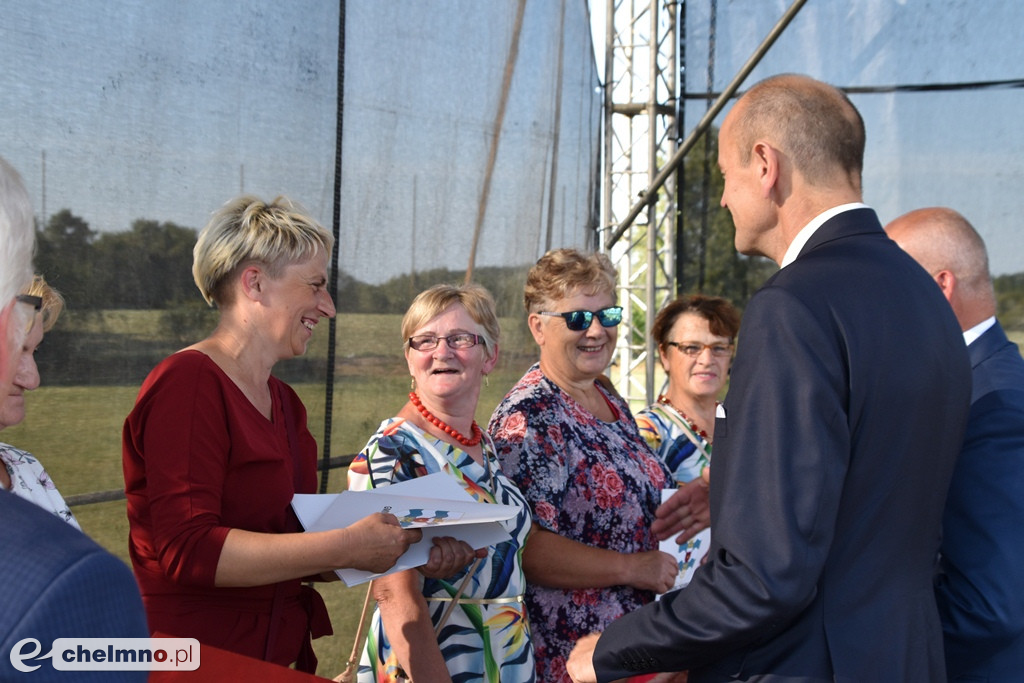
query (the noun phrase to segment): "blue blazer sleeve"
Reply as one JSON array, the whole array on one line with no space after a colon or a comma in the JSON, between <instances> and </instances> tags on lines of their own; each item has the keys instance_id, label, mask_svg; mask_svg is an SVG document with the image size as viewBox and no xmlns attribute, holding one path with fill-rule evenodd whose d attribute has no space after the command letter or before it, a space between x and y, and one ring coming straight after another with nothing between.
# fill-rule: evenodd
<instances>
[{"instance_id":1,"label":"blue blazer sleeve","mask_svg":"<svg viewBox=\"0 0 1024 683\"><path fill-rule=\"evenodd\" d=\"M17 676L28 677L35 681L65 680L88 681L146 681L147 671L87 671L63 672L55 670L47 659L26 660L27 665L40 664L39 668L29 674L16 671L11 664L10 653L19 641L29 637L39 641L42 655L50 652L55 638L148 638L149 634L141 598L131 570L121 560L107 552L86 536L49 512L6 492L0 492L0 548L0 575L5 578L0 597L0 680L10 680Z\"/></svg>"},{"instance_id":2,"label":"blue blazer sleeve","mask_svg":"<svg viewBox=\"0 0 1024 683\"><path fill-rule=\"evenodd\" d=\"M944 515L941 572L937 579L936 592L943 628L948 672L951 679L959 674L994 665L1007 657L1014 659L1010 665L1018 676L1024 663L1024 643L1006 650L1024 637L1024 469L1024 388L1001 389L985 394L972 404L964 446L956 467Z\"/></svg>"}]
</instances>

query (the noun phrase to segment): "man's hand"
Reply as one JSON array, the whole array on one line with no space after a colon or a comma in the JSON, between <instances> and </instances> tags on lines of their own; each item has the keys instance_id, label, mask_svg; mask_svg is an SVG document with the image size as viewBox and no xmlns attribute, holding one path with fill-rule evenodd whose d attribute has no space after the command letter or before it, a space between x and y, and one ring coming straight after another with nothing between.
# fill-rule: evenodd
<instances>
[{"instance_id":1,"label":"man's hand","mask_svg":"<svg viewBox=\"0 0 1024 683\"><path fill-rule=\"evenodd\" d=\"M596 645L601 633L593 633L579 639L571 652L566 664L566 669L574 683L598 683L592 660Z\"/></svg>"},{"instance_id":2,"label":"man's hand","mask_svg":"<svg viewBox=\"0 0 1024 683\"><path fill-rule=\"evenodd\" d=\"M658 540L665 540L678 533L676 543L682 545L710 525L710 517L707 485L701 477L684 484L665 502L658 507L655 512L656 518L651 528Z\"/></svg>"}]
</instances>

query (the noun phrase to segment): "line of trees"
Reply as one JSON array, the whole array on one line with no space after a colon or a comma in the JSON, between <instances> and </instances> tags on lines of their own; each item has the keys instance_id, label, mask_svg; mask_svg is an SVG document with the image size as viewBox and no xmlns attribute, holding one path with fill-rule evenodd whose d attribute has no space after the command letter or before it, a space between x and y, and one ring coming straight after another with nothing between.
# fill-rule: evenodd
<instances>
[{"instance_id":1,"label":"line of trees","mask_svg":"<svg viewBox=\"0 0 1024 683\"><path fill-rule=\"evenodd\" d=\"M136 309L176 310L206 307L193 281L191 270L197 230L172 223L143 219L135 220L128 231L99 233L91 229L87 222L66 208L51 216L45 225L37 230L36 268L63 294L72 310ZM435 269L397 276L379 285L366 284L343 272L339 275L337 285L337 310L348 312L402 313L418 291L440 282L457 282L463 279L464 271ZM514 267L485 267L476 269L476 279L493 293L503 314L513 314L521 309L523 283L528 265Z\"/></svg>"},{"instance_id":2,"label":"line of trees","mask_svg":"<svg viewBox=\"0 0 1024 683\"><path fill-rule=\"evenodd\" d=\"M77 310L116 309L164 309L198 296L191 274L192 251L197 235L196 230L169 222L141 219L135 220L129 231L96 233L86 221L66 208L52 215L37 233L36 267L65 297L70 308Z\"/></svg>"},{"instance_id":3,"label":"line of trees","mask_svg":"<svg viewBox=\"0 0 1024 683\"><path fill-rule=\"evenodd\" d=\"M197 231L171 222L137 219L128 231L96 233L82 218L63 208L37 230L36 267L65 297L71 310L152 309L168 311L168 330L182 330L186 321L207 324L206 307L198 293L191 276L192 253ZM776 268L769 260L738 256L732 246L733 227L728 213L718 206L703 206L721 194L721 178L717 168L707 171L703 153L688 159L684 175L683 257L677 260L681 292L703 292L726 296L742 309L753 292ZM461 282L464 271L436 269L401 275L380 284L368 284L342 272L337 279L337 310L349 312L402 313L417 292L439 282ZM522 289L530 263L501 267L483 267L475 270L475 279L493 292L501 316L522 313ZM995 278L1000 318L1008 329L1024 330L1024 272Z\"/></svg>"}]
</instances>

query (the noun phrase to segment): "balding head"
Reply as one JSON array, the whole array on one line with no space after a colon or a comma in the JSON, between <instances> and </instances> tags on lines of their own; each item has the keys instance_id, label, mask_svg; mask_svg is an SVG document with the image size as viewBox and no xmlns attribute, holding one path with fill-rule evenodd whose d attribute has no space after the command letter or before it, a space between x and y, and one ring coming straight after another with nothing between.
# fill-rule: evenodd
<instances>
[{"instance_id":1,"label":"balding head","mask_svg":"<svg viewBox=\"0 0 1024 683\"><path fill-rule=\"evenodd\" d=\"M959 212L943 207L933 207L912 211L899 217L888 224L885 229L888 235L923 267L936 280L953 307L961 326L965 330L996 314L996 304L984 241L971 224Z\"/></svg>"},{"instance_id":2,"label":"balding head","mask_svg":"<svg viewBox=\"0 0 1024 683\"><path fill-rule=\"evenodd\" d=\"M733 131L741 153L741 161L746 164L755 139L766 137L791 159L795 169L812 185L845 182L860 192L865 142L865 128L860 114L843 92L832 86L804 75L783 74L760 81L744 94L737 107Z\"/></svg>"}]
</instances>

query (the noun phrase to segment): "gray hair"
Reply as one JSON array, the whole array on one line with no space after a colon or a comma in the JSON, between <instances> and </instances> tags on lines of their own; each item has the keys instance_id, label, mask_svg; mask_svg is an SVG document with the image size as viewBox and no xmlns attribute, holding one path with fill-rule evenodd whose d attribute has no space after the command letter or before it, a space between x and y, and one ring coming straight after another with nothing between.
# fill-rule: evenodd
<instances>
[{"instance_id":1,"label":"gray hair","mask_svg":"<svg viewBox=\"0 0 1024 683\"><path fill-rule=\"evenodd\" d=\"M32 277L32 259L35 241L35 235L32 206L20 174L0 156L0 309L5 308L15 296L28 285ZM14 330L25 331L25 324L15 324ZM19 345L23 339L13 339Z\"/></svg>"}]
</instances>

